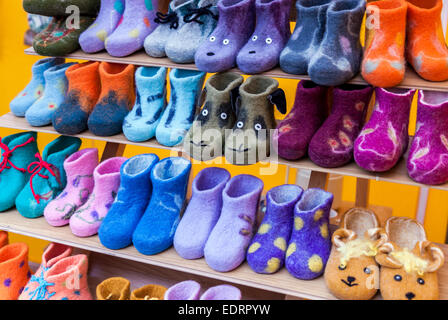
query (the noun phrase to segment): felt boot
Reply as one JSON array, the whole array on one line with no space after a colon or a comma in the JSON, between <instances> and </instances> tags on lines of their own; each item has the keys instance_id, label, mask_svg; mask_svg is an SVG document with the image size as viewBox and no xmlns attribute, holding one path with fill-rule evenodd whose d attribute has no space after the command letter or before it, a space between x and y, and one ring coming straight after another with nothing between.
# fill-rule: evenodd
<instances>
[{"instance_id":1,"label":"felt boot","mask_svg":"<svg viewBox=\"0 0 448 320\"><path fill-rule=\"evenodd\" d=\"M252 74L261 73L269 70L278 65L280 53L284 48L291 34L289 20L290 16L291 0L255 0L256 12L256 27L254 32L250 39L239 52L237 56L237 66L245 73Z\"/></svg>"},{"instance_id":2,"label":"felt boot","mask_svg":"<svg viewBox=\"0 0 448 320\"><path fill-rule=\"evenodd\" d=\"M94 182L93 173L98 164L98 151L95 147L91 149L84 149L77 152L68 157L64 162L64 167L67 178L67 184L65 188L58 197L47 205L44 211L45 218L50 225L57 227L67 225L70 218L76 210L86 202L94 187Z\"/></svg>"},{"instance_id":3,"label":"felt boot","mask_svg":"<svg viewBox=\"0 0 448 320\"><path fill-rule=\"evenodd\" d=\"M35 159L34 155L39 152L36 140L37 138L37 133L33 132L26 132L15 134L0 139L0 147L2 150L2 156L0 166L0 190L3 190L0 194L0 213L14 207L16 198L29 180L30 176L27 170L28 167Z\"/></svg>"},{"instance_id":4,"label":"felt boot","mask_svg":"<svg viewBox=\"0 0 448 320\"><path fill-rule=\"evenodd\" d=\"M369 103L373 92L373 88L369 86L348 85L344 85L333 89L333 107L330 115L313 137L309 145L308 153L311 160L319 166L332 168L342 166L353 160L353 148L354 142L362 128Z\"/></svg>"},{"instance_id":5,"label":"felt boot","mask_svg":"<svg viewBox=\"0 0 448 320\"><path fill-rule=\"evenodd\" d=\"M9 242L8 237L8 233L5 231L0 231L0 248L4 247L4 246L8 245Z\"/></svg>"},{"instance_id":6,"label":"felt boot","mask_svg":"<svg viewBox=\"0 0 448 320\"><path fill-rule=\"evenodd\" d=\"M15 201L16 207L20 214L24 217L34 219L42 216L48 203L57 197L66 186L67 179L63 164L66 158L77 151L80 147L82 142L81 139L74 137L60 136L46 146L42 154L36 153L34 162L30 163L27 169L29 174L31 174L29 181L20 192Z\"/></svg>"},{"instance_id":7,"label":"felt boot","mask_svg":"<svg viewBox=\"0 0 448 320\"><path fill-rule=\"evenodd\" d=\"M44 72L45 86L43 96L39 99L26 111L25 116L26 119L31 126L43 126L50 125L52 121L52 116L54 112L65 100L68 84L68 82L65 74L67 69L75 63L67 63L59 65L53 67Z\"/></svg>"},{"instance_id":8,"label":"felt boot","mask_svg":"<svg viewBox=\"0 0 448 320\"><path fill-rule=\"evenodd\" d=\"M204 250L205 259L208 265L213 269L220 272L228 272L238 267L245 259L247 248L253 235L253 230L257 215L260 196L263 189L263 182L255 176L247 175L242 174L232 178L227 184L223 192L223 204L220 218L213 229L206 243Z\"/></svg>"},{"instance_id":9,"label":"felt boot","mask_svg":"<svg viewBox=\"0 0 448 320\"><path fill-rule=\"evenodd\" d=\"M185 259L198 259L203 257L205 245L210 234L217 222L221 213L222 205L222 192L227 183L230 178L230 174L227 170L216 167L211 167L201 170L192 183L192 197L175 233L174 242L174 247L178 254Z\"/></svg>"},{"instance_id":10,"label":"felt boot","mask_svg":"<svg viewBox=\"0 0 448 320\"><path fill-rule=\"evenodd\" d=\"M219 285L210 288L204 292L200 298L200 300L241 300L241 291L237 288L233 286L229 285Z\"/></svg>"},{"instance_id":11,"label":"felt boot","mask_svg":"<svg viewBox=\"0 0 448 320\"><path fill-rule=\"evenodd\" d=\"M362 56L362 48L360 42L360 31L365 11L365 0L347 0L343 1L333 1L328 8L326 20L326 31L319 48L312 57L309 64L308 71L312 81L318 84L328 86L335 86L343 84L350 80L359 72Z\"/></svg>"},{"instance_id":12,"label":"felt boot","mask_svg":"<svg viewBox=\"0 0 448 320\"><path fill-rule=\"evenodd\" d=\"M327 112L327 88L317 85L310 81L303 80L298 83L294 106L287 116L280 122L273 136L274 145L279 156L289 160L296 160L301 158L307 154L309 143L316 132L321 126L325 119Z\"/></svg>"},{"instance_id":13,"label":"felt boot","mask_svg":"<svg viewBox=\"0 0 448 320\"><path fill-rule=\"evenodd\" d=\"M155 165L151 173L151 179L154 190L147 208L145 212L133 234L133 243L136 249L141 253L147 255L151 255L159 253L167 249L172 245L175 232L180 220L180 214L185 202L188 183L191 167L191 162L183 158L173 157L164 159Z\"/></svg>"},{"instance_id":14,"label":"felt boot","mask_svg":"<svg viewBox=\"0 0 448 320\"><path fill-rule=\"evenodd\" d=\"M146 209L151 197L152 187L150 176L153 168L160 158L153 154L142 154L131 158L122 165L120 171L120 186L116 199L99 229L99 237L102 244L107 248L116 250L124 248L132 244L132 235L137 225Z\"/></svg>"},{"instance_id":15,"label":"felt boot","mask_svg":"<svg viewBox=\"0 0 448 320\"><path fill-rule=\"evenodd\" d=\"M166 81L167 69L163 67L162 68L150 67L141 67L137 69L135 76L136 89L136 102L131 112L126 117L123 123L123 132L128 140L136 142L142 142L151 139L155 136L156 128L160 121L163 112L166 106Z\"/></svg>"},{"instance_id":16,"label":"felt boot","mask_svg":"<svg viewBox=\"0 0 448 320\"><path fill-rule=\"evenodd\" d=\"M167 290L167 288L163 286L159 285L147 285L140 288L133 291L132 290L131 296L131 300L164 300L164 296Z\"/></svg>"},{"instance_id":17,"label":"felt boot","mask_svg":"<svg viewBox=\"0 0 448 320\"><path fill-rule=\"evenodd\" d=\"M101 91L98 102L88 119L88 126L90 131L97 136L111 136L121 133L124 119L132 108L135 101L135 94L134 77L135 69L134 65L115 64L104 62L100 64L99 70L101 81Z\"/></svg>"},{"instance_id":18,"label":"felt boot","mask_svg":"<svg viewBox=\"0 0 448 320\"><path fill-rule=\"evenodd\" d=\"M69 16L71 13L71 11L67 12L67 8L70 6L75 6L79 9L79 13L83 15L95 16L97 13L100 6L100 0L37 0L23 0L23 7L26 12L33 14L41 15L46 16Z\"/></svg>"},{"instance_id":19,"label":"felt boot","mask_svg":"<svg viewBox=\"0 0 448 320\"><path fill-rule=\"evenodd\" d=\"M448 116L448 93L432 91L419 91L419 97L417 113L417 129L412 143L407 161L407 165L409 176L414 180L418 182L430 185L436 185L448 182L448 126L445 120Z\"/></svg>"},{"instance_id":20,"label":"felt boot","mask_svg":"<svg viewBox=\"0 0 448 320\"><path fill-rule=\"evenodd\" d=\"M378 291L379 283L379 268L375 260L375 256L378 252L378 248L387 241L387 236L381 227L377 217L372 211L362 208L353 208L345 213L341 221L340 228L334 232L332 239L333 245L329 259L326 266L324 275L326 284L331 293L336 297L340 299L351 300L367 300L373 298Z\"/></svg>"},{"instance_id":21,"label":"felt boot","mask_svg":"<svg viewBox=\"0 0 448 320\"><path fill-rule=\"evenodd\" d=\"M165 146L171 147L180 144L191 126L195 116L196 106L200 96L205 77L205 73L196 71L178 69L174 69L170 71L171 94L169 104L165 110L156 129L156 137L158 142Z\"/></svg>"},{"instance_id":22,"label":"felt boot","mask_svg":"<svg viewBox=\"0 0 448 320\"><path fill-rule=\"evenodd\" d=\"M219 18L216 29L212 32L208 39L201 44L196 53L195 58L195 62L199 70L211 73L222 72L232 68L236 65L236 59L238 54L242 47L246 44L254 30L255 26L255 0L223 0L218 2Z\"/></svg>"},{"instance_id":23,"label":"felt boot","mask_svg":"<svg viewBox=\"0 0 448 320\"><path fill-rule=\"evenodd\" d=\"M10 105L10 109L12 113L16 116L20 117L24 117L26 112L36 101L43 96L44 92L45 85L45 81L44 72L54 66L59 65L64 63L65 59L61 58L46 58L38 61L33 65L32 70L32 78L28 85L11 101Z\"/></svg>"},{"instance_id":24,"label":"felt boot","mask_svg":"<svg viewBox=\"0 0 448 320\"><path fill-rule=\"evenodd\" d=\"M90 114L98 100L99 95L101 91L101 84L99 74L99 62L88 62L70 66L65 73L68 80L68 90L66 98L60 107L53 112L52 122L53 126L58 133L68 135L75 135L87 130L87 122Z\"/></svg>"},{"instance_id":25,"label":"felt boot","mask_svg":"<svg viewBox=\"0 0 448 320\"><path fill-rule=\"evenodd\" d=\"M264 159L270 155L270 139L272 131L276 128L276 124L273 105L275 104L277 108L282 114L286 114L286 103L284 91L278 88L279 84L277 80L268 77L260 76L251 76L240 88L240 98L236 106L237 112L237 120L232 132L227 136L225 144L225 157L230 163L238 165L244 165L253 164Z\"/></svg>"},{"instance_id":26,"label":"felt boot","mask_svg":"<svg viewBox=\"0 0 448 320\"><path fill-rule=\"evenodd\" d=\"M301 199L296 205L294 211L294 226L286 253L286 260L285 265L290 274L299 279L306 280L311 280L316 278L323 274L331 249L331 241L329 231L329 214L333 200L333 195L320 189L308 189L304 193Z\"/></svg>"},{"instance_id":27,"label":"felt boot","mask_svg":"<svg viewBox=\"0 0 448 320\"><path fill-rule=\"evenodd\" d=\"M253 238L247 253L247 261L252 270L258 273L271 274L276 272L282 268L284 264L286 247L291 235L295 205L300 199L303 193L303 189L295 185L282 185L269 190L266 196L267 204L265 215L256 235Z\"/></svg>"},{"instance_id":28,"label":"felt boot","mask_svg":"<svg viewBox=\"0 0 448 320\"><path fill-rule=\"evenodd\" d=\"M439 287L437 271L444 265L445 258L443 252L438 246L427 240L425 231L423 226L418 222L409 218L401 217L391 217L386 222L385 227L388 238L388 242L384 244L379 248L379 252L374 259L381 265L380 278L380 289L383 299L388 300L439 300Z\"/></svg>"},{"instance_id":29,"label":"felt boot","mask_svg":"<svg viewBox=\"0 0 448 320\"><path fill-rule=\"evenodd\" d=\"M94 188L86 203L75 211L71 217L69 222L72 233L79 237L88 237L96 234L101 224L115 200L120 184L120 168L127 159L123 157L114 157L103 162L96 167L93 174L94 178Z\"/></svg>"},{"instance_id":30,"label":"felt boot","mask_svg":"<svg viewBox=\"0 0 448 320\"><path fill-rule=\"evenodd\" d=\"M446 44L441 20L441 16L443 4L443 0L408 0L407 21L407 39L406 52L407 60L421 77L427 80L434 81L444 81L448 79L448 49Z\"/></svg>"},{"instance_id":31,"label":"felt boot","mask_svg":"<svg viewBox=\"0 0 448 320\"><path fill-rule=\"evenodd\" d=\"M201 285L197 282L192 280L188 280L176 284L172 286L166 291L164 296L164 300L198 300L200 295Z\"/></svg>"},{"instance_id":32,"label":"felt boot","mask_svg":"<svg viewBox=\"0 0 448 320\"><path fill-rule=\"evenodd\" d=\"M0 300L17 300L19 297L31 276L28 263L28 255L29 249L27 244L23 243L13 243L0 248Z\"/></svg>"},{"instance_id":33,"label":"felt boot","mask_svg":"<svg viewBox=\"0 0 448 320\"><path fill-rule=\"evenodd\" d=\"M375 86L382 87L394 87L401 83L405 74L405 60L404 55L406 31L406 22L407 2L403 0L382 0L370 2L367 6L367 19L368 23L373 24L367 26L366 31L367 37L362 64L361 71L363 78L369 83Z\"/></svg>"},{"instance_id":34,"label":"felt boot","mask_svg":"<svg viewBox=\"0 0 448 320\"><path fill-rule=\"evenodd\" d=\"M105 280L99 284L96 288L96 294L97 300L130 300L130 283L127 279L120 277L113 277Z\"/></svg>"},{"instance_id":35,"label":"felt boot","mask_svg":"<svg viewBox=\"0 0 448 320\"><path fill-rule=\"evenodd\" d=\"M243 76L233 73L213 74L207 81L203 92L206 96L204 105L197 115L184 141L184 149L187 150L191 157L200 161L207 161L224 154L224 147L226 135L226 130L230 130L234 127L236 116L234 112L234 106L239 93L239 87L243 82Z\"/></svg>"},{"instance_id":36,"label":"felt boot","mask_svg":"<svg viewBox=\"0 0 448 320\"><path fill-rule=\"evenodd\" d=\"M388 171L395 166L408 147L408 128L410 109L415 90L395 89L389 89L375 88L376 100L376 104L369 121L366 124L356 140L354 148L354 157L357 164L362 168L369 171L380 172Z\"/></svg>"}]
</instances>

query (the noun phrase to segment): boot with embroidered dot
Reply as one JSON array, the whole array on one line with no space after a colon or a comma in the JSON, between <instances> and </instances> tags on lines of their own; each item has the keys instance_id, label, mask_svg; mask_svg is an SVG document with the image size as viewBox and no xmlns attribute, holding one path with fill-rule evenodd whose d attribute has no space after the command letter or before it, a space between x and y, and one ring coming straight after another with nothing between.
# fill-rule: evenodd
<instances>
[{"instance_id":1,"label":"boot with embroidered dot","mask_svg":"<svg viewBox=\"0 0 448 320\"><path fill-rule=\"evenodd\" d=\"M29 249L27 244L23 243L13 243L0 248L0 300L17 300L24 289L31 276L28 263L28 257Z\"/></svg>"}]
</instances>

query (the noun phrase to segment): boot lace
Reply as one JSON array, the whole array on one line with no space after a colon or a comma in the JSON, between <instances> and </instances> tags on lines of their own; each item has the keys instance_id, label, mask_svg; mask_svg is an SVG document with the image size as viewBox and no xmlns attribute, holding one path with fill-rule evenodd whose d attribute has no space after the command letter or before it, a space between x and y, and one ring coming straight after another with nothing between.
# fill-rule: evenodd
<instances>
[{"instance_id":1,"label":"boot lace","mask_svg":"<svg viewBox=\"0 0 448 320\"><path fill-rule=\"evenodd\" d=\"M37 278L34 274L30 279L30 283L37 282L38 285L35 290L34 290L29 293L30 297L30 300L48 300L57 292L49 293L47 287L56 285L54 284L56 283L51 283L46 281L44 277L44 275L49 268L43 268L43 270L40 276L38 277Z\"/></svg>"},{"instance_id":2,"label":"boot lace","mask_svg":"<svg viewBox=\"0 0 448 320\"><path fill-rule=\"evenodd\" d=\"M170 29L177 29L179 26L179 18L176 12L168 13L169 14L164 14L160 12L155 13L157 17L154 21L157 23L162 24L170 24Z\"/></svg>"},{"instance_id":3,"label":"boot lace","mask_svg":"<svg viewBox=\"0 0 448 320\"><path fill-rule=\"evenodd\" d=\"M204 7L201 7L196 9L192 9L189 13L184 16L184 22L188 23L195 22L199 24L204 24L204 22L203 22L198 19L202 16L206 15L210 15L213 19L218 20L219 16L211 11L210 9L212 5L211 4Z\"/></svg>"},{"instance_id":4,"label":"boot lace","mask_svg":"<svg viewBox=\"0 0 448 320\"><path fill-rule=\"evenodd\" d=\"M48 179L50 177L39 172L43 169L46 169L50 174L57 178L56 174L54 172L51 167L52 165L42 160L42 158L38 152L35 156L38 160L29 164L28 169L28 173L32 174L31 175L30 180L30 187L33 195L35 199L38 204L40 203L41 196L35 193L33 186L33 178L37 175L42 178L44 179Z\"/></svg>"},{"instance_id":5,"label":"boot lace","mask_svg":"<svg viewBox=\"0 0 448 320\"><path fill-rule=\"evenodd\" d=\"M2 156L3 158L0 164L0 174L3 170L13 168L21 172L26 172L26 169L18 167L11 162L10 158L12 154L16 149L24 146L30 143L35 141L34 137L30 137L25 143L16 146L12 149L10 149L7 145L3 143L1 137L0 140L0 147L3 151Z\"/></svg>"}]
</instances>

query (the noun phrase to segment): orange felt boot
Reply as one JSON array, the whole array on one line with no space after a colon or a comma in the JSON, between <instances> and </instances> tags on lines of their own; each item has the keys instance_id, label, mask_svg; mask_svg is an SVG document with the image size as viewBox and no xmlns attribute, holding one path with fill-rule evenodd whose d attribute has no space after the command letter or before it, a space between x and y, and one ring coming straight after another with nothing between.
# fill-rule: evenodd
<instances>
[{"instance_id":1,"label":"orange felt boot","mask_svg":"<svg viewBox=\"0 0 448 320\"><path fill-rule=\"evenodd\" d=\"M7 245L8 243L8 233L4 231L0 231L0 248L1 248Z\"/></svg>"},{"instance_id":2,"label":"orange felt boot","mask_svg":"<svg viewBox=\"0 0 448 320\"><path fill-rule=\"evenodd\" d=\"M369 83L375 86L382 87L392 87L397 85L403 80L405 72L405 60L404 56L406 29L406 23L407 3L403 0L382 0L371 2L367 5L366 36L366 43L361 71L364 79Z\"/></svg>"},{"instance_id":3,"label":"orange felt boot","mask_svg":"<svg viewBox=\"0 0 448 320\"><path fill-rule=\"evenodd\" d=\"M17 300L31 276L28 263L28 252L29 250L27 244L23 243L14 243L0 248L0 300Z\"/></svg>"},{"instance_id":4,"label":"orange felt boot","mask_svg":"<svg viewBox=\"0 0 448 320\"><path fill-rule=\"evenodd\" d=\"M448 80L448 50L444 38L441 20L442 0L408 0L407 23L407 41L406 54L408 62L413 66L415 70L422 78L432 81L443 81Z\"/></svg>"}]
</instances>

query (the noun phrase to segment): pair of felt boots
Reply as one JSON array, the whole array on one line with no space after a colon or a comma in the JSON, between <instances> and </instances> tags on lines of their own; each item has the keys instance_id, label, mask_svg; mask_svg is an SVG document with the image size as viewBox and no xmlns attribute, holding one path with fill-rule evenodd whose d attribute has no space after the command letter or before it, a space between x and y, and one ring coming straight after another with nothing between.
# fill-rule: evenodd
<instances>
[{"instance_id":1,"label":"pair of felt boots","mask_svg":"<svg viewBox=\"0 0 448 320\"><path fill-rule=\"evenodd\" d=\"M192 280L188 280L176 284L171 287L166 291L165 296L165 300L241 300L242 297L241 292L238 288L230 285L219 285L211 287L201 294L201 285L197 282Z\"/></svg>"},{"instance_id":2,"label":"pair of felt boots","mask_svg":"<svg viewBox=\"0 0 448 320\"><path fill-rule=\"evenodd\" d=\"M439 300L438 278L437 271L444 265L444 255L441 249L427 240L425 231L422 225L416 221L409 218L399 217L393 217L388 219L385 224L385 229L381 228L378 219L374 213L369 210L355 207L344 214L339 229L335 231L332 238L333 246L325 271L325 280L329 290L339 299L363 300L372 299L379 289L384 300Z\"/></svg>"},{"instance_id":3,"label":"pair of felt boots","mask_svg":"<svg viewBox=\"0 0 448 320\"><path fill-rule=\"evenodd\" d=\"M165 293L168 289L166 287L159 285L152 284L143 286L143 287L136 289L131 292L131 285L130 281L122 277L113 277L105 280L98 285L96 289L96 294L97 300L164 300Z\"/></svg>"}]
</instances>

